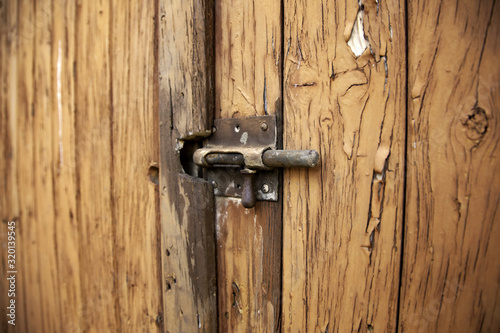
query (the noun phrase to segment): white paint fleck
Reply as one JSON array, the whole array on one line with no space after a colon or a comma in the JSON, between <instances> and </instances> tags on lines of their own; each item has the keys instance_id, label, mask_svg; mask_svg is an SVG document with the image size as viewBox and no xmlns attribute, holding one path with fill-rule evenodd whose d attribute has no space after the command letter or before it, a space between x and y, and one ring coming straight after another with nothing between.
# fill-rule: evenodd
<instances>
[{"instance_id":1,"label":"white paint fleck","mask_svg":"<svg viewBox=\"0 0 500 333\"><path fill-rule=\"evenodd\" d=\"M244 145L246 145L248 138L248 133L246 132L244 132L241 137L240 140L240 142Z\"/></svg>"},{"instance_id":2,"label":"white paint fleck","mask_svg":"<svg viewBox=\"0 0 500 333\"><path fill-rule=\"evenodd\" d=\"M359 0L359 8L355 22L352 29L350 38L347 43L350 48L354 54L358 57L363 54L364 51L369 47L369 43L365 38L363 24L363 15L362 4Z\"/></svg>"},{"instance_id":3,"label":"white paint fleck","mask_svg":"<svg viewBox=\"0 0 500 333\"><path fill-rule=\"evenodd\" d=\"M59 40L58 47L57 73L57 93L58 111L58 115L59 127L58 131L59 137L59 160L61 167L63 163L63 145L62 138L63 134L62 133L63 121L62 116L63 118L62 111L62 99L61 86L62 88L61 79L61 69L62 57L61 40Z\"/></svg>"},{"instance_id":4,"label":"white paint fleck","mask_svg":"<svg viewBox=\"0 0 500 333\"><path fill-rule=\"evenodd\" d=\"M219 240L221 236L221 229L225 228L225 224L228 218L228 205L230 200L220 200L222 201L217 201L216 206L217 207L216 212L216 220L220 222L216 224L216 239ZM231 198L226 198L229 199ZM222 249L222 244L221 247Z\"/></svg>"},{"instance_id":5,"label":"white paint fleck","mask_svg":"<svg viewBox=\"0 0 500 333\"><path fill-rule=\"evenodd\" d=\"M176 153L180 153L180 152L182 149L184 145L184 140L180 139L176 139L175 150Z\"/></svg>"}]
</instances>

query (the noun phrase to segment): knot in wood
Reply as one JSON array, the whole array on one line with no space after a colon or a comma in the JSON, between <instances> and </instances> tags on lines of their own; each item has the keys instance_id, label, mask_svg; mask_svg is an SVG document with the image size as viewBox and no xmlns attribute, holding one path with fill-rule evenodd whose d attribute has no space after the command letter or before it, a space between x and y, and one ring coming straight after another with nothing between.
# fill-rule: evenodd
<instances>
[{"instance_id":1,"label":"knot in wood","mask_svg":"<svg viewBox=\"0 0 500 333\"><path fill-rule=\"evenodd\" d=\"M476 106L467 114L463 117L461 121L462 125L466 128L466 134L469 139L474 140L481 140L487 132L488 126L488 118L484 109L480 107Z\"/></svg>"}]
</instances>

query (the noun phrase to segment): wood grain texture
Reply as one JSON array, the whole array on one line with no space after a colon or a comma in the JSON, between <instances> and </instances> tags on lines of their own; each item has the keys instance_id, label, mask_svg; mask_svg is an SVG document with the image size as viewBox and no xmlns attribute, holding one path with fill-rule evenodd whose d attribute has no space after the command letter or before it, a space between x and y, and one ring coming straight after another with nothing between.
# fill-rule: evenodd
<instances>
[{"instance_id":1,"label":"wood grain texture","mask_svg":"<svg viewBox=\"0 0 500 333\"><path fill-rule=\"evenodd\" d=\"M80 256L82 269L80 275L82 287L82 311L87 318L82 323L82 330L85 331L99 328L111 331L120 329L114 273L116 263L113 251L113 243L115 239L112 176L112 124L111 75L109 47L111 18L109 5L104 2L91 3L79 0L76 20L78 40L76 51L76 127L75 131L77 180L77 216L79 227Z\"/></svg>"},{"instance_id":2,"label":"wood grain texture","mask_svg":"<svg viewBox=\"0 0 500 333\"><path fill-rule=\"evenodd\" d=\"M37 251L36 258L39 265L38 277L40 285L40 305L44 311L40 327L44 332L62 331L60 318L58 316L61 312L59 281L47 267L57 268L57 243L55 231L56 210L55 212L54 180L57 171L54 167L54 161L58 160L59 155L53 144L54 132L58 131L57 124L53 121L55 114L52 94L56 88L52 68L52 47L57 45L50 34L54 28L53 12L48 9L51 3L40 3L35 9L36 29L34 33L35 47L34 68L34 81L35 91L33 107L35 111L33 116L34 158L34 165L39 174L34 179L34 189L36 196L36 201L33 219L38 222L30 224L30 228L36 228L37 245L44 251Z\"/></svg>"},{"instance_id":3,"label":"wood grain texture","mask_svg":"<svg viewBox=\"0 0 500 333\"><path fill-rule=\"evenodd\" d=\"M496 170L500 165L499 143L500 69L497 58L500 51L500 4L496 1L409 1L408 16L408 73L409 87L407 204L400 321L400 330L411 332L423 331L430 332L464 331L471 332L498 332L500 328L500 264L495 243L500 237L500 178Z\"/></svg>"},{"instance_id":4,"label":"wood grain texture","mask_svg":"<svg viewBox=\"0 0 500 333\"><path fill-rule=\"evenodd\" d=\"M280 271L281 257L276 255L281 253L281 225L281 212L279 208L279 203L258 202L256 208L242 212L241 200L230 198L217 198L217 253L219 314L220 332L238 332L243 331L268 332L279 330L280 301L281 291Z\"/></svg>"},{"instance_id":5,"label":"wood grain texture","mask_svg":"<svg viewBox=\"0 0 500 333\"><path fill-rule=\"evenodd\" d=\"M2 154L9 163L1 163L7 190L0 212L2 221L17 220L18 271L16 332L138 331L158 331L157 318L162 308L158 230L158 187L147 179L150 164L158 163L158 145L153 104L154 38L154 4L134 8L110 2L89 3L73 1L42 1L5 1L0 8L1 13L10 19L1 21L2 83L2 127L8 131L7 140L2 141ZM8 328L2 316L0 328ZM119 84L113 84L113 77L119 78ZM3 56L4 49L8 51L8 57Z\"/></svg>"},{"instance_id":6,"label":"wood grain texture","mask_svg":"<svg viewBox=\"0 0 500 333\"><path fill-rule=\"evenodd\" d=\"M281 243L282 231L281 212L282 206L281 202L258 202L254 209L245 209L239 200L228 198L217 198L217 265L219 320L219 327L222 332L268 332L279 330L281 307ZM216 1L216 118L228 118L275 114L281 122L282 92L281 94L282 50L281 11L280 2L259 0L251 1Z\"/></svg>"},{"instance_id":7,"label":"wood grain texture","mask_svg":"<svg viewBox=\"0 0 500 333\"><path fill-rule=\"evenodd\" d=\"M285 3L284 22L285 43L284 86L284 149L317 149L321 157L321 166L311 170L287 170L284 175L283 252L283 330L287 332L322 332L369 331L392 332L396 330L404 185L405 105L405 49L404 2L400 1L366 2L361 8L356 1L292 1ZM352 41L359 45L370 44L358 52ZM365 23L355 24L356 18L362 15Z\"/></svg>"},{"instance_id":8,"label":"wood grain texture","mask_svg":"<svg viewBox=\"0 0 500 333\"><path fill-rule=\"evenodd\" d=\"M1 221L0 240L2 248L2 255L0 259L0 270L3 274L9 270L7 260L8 222L15 221L17 238L20 236L19 217L21 210L18 203L19 191L15 180L19 172L15 167L18 155L16 142L19 135L17 128L17 119L15 107L15 102L10 100L16 98L15 84L18 76L15 56L17 49L16 41L12 37L11 28L17 26L17 4L10 3L0 9L1 30L0 37L0 75L1 79L0 84L0 106L1 110L0 117L0 133L2 133L2 143L0 147L0 171L2 175L0 179L0 188L4 191L0 197L0 207ZM9 304L8 292L9 284L6 276L0 280L0 306L5 310ZM4 315L0 321L0 332L14 332L14 327L7 324L8 317ZM17 240L17 253L16 257L18 270L21 266L19 252L22 244ZM25 329L24 320L18 317L19 327ZM17 289L23 281L17 279ZM21 305L16 298L18 312ZM29 97L33 100L33 92Z\"/></svg>"},{"instance_id":9,"label":"wood grain texture","mask_svg":"<svg viewBox=\"0 0 500 333\"><path fill-rule=\"evenodd\" d=\"M66 331L71 330L76 331L80 323L79 313L82 302L80 275L79 240L79 234L76 216L77 210L76 194L77 184L75 161L75 151L76 147L75 138L75 113L76 83L73 71L76 58L75 24L76 6L75 2L54 2L52 5L53 19L51 57L52 87L50 91L51 108L52 112L50 116L53 128L51 142L54 155L52 165L55 171L54 184L54 195L55 229L49 230L55 234L57 265L57 279L59 294L61 330Z\"/></svg>"},{"instance_id":10,"label":"wood grain texture","mask_svg":"<svg viewBox=\"0 0 500 333\"><path fill-rule=\"evenodd\" d=\"M282 69L281 56L282 42L281 19L281 5L279 1L270 1L256 0L250 1L236 0L216 1L216 117L221 118L240 117L281 113L281 73Z\"/></svg>"},{"instance_id":11,"label":"wood grain texture","mask_svg":"<svg viewBox=\"0 0 500 333\"><path fill-rule=\"evenodd\" d=\"M112 15L111 27L110 56L112 108L112 176L114 251L115 258L113 271L117 298L116 310L120 325L119 331L152 332L161 331L160 319L163 306L161 294L161 258L158 172L159 156L159 142L158 114L154 103L156 50L154 46L156 27L155 23L156 7L154 1L142 2L116 0L111 2L109 10Z\"/></svg>"},{"instance_id":12,"label":"wood grain texture","mask_svg":"<svg viewBox=\"0 0 500 333\"><path fill-rule=\"evenodd\" d=\"M11 188L14 192L12 197L7 200L2 212L13 210L9 218L16 219L18 228L17 247L19 252L16 256L19 271L23 273L18 274L19 300L18 323L16 319L16 328L21 332L34 330L37 326L41 325L43 309L41 305L40 284L38 272L40 267L37 256L38 250L32 245L37 243L37 234L35 224L28 222L33 220L36 203L35 199L34 182L35 177L33 124L34 114L34 102L35 88L33 75L34 71L34 51L35 42L34 35L35 9L32 3L28 1L21 1L17 3L17 8L11 12L10 19L16 18L16 21L8 25L11 54L8 58L12 65L10 69L16 72L9 84L9 90L11 94L3 94L2 96L8 97L8 114L14 119L12 132L17 134L10 142L13 148L11 170L4 174L17 172L16 177L6 176L11 182ZM14 1L10 1L6 7L15 8Z\"/></svg>"},{"instance_id":13,"label":"wood grain texture","mask_svg":"<svg viewBox=\"0 0 500 333\"><path fill-rule=\"evenodd\" d=\"M216 264L215 257L214 199L212 186L202 179L185 173L180 162L180 151L183 146L190 144L186 140L200 140L211 133L214 107L213 92L213 15L213 2L201 0L185 1L168 1L160 0L158 4L158 93L160 124L160 169L162 244L162 268L164 316L164 329L168 332L217 332Z\"/></svg>"}]
</instances>

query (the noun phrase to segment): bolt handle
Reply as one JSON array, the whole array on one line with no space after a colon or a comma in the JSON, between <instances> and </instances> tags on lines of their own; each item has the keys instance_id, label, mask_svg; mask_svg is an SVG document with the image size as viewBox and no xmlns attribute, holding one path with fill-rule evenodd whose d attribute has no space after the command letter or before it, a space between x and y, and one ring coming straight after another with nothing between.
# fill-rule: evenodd
<instances>
[{"instance_id":1,"label":"bolt handle","mask_svg":"<svg viewBox=\"0 0 500 333\"><path fill-rule=\"evenodd\" d=\"M267 149L262 154L262 161L265 168L314 168L319 162L319 153L315 150L281 150ZM245 165L245 159L244 155L236 149L229 153L211 152L207 153L202 157L194 160L197 165L202 166L227 165Z\"/></svg>"},{"instance_id":2,"label":"bolt handle","mask_svg":"<svg viewBox=\"0 0 500 333\"><path fill-rule=\"evenodd\" d=\"M246 208L254 208L257 199L253 186L255 173L260 170L271 170L275 168L313 168L317 166L319 162L319 153L315 150L280 150L261 148L221 147L198 148L193 155L193 160L196 165L209 168L218 167L239 166L242 168L240 172L243 177L243 182L241 190L242 205Z\"/></svg>"},{"instance_id":3,"label":"bolt handle","mask_svg":"<svg viewBox=\"0 0 500 333\"><path fill-rule=\"evenodd\" d=\"M266 167L277 168L313 168L318 165L319 159L319 153L315 150L266 150L262 156L263 162Z\"/></svg>"},{"instance_id":4,"label":"bolt handle","mask_svg":"<svg viewBox=\"0 0 500 333\"><path fill-rule=\"evenodd\" d=\"M255 170L247 169L246 168L240 171L243 176L242 195L242 205L246 208L251 208L255 207L256 201L256 197L255 193L253 189L253 180L255 172Z\"/></svg>"}]
</instances>

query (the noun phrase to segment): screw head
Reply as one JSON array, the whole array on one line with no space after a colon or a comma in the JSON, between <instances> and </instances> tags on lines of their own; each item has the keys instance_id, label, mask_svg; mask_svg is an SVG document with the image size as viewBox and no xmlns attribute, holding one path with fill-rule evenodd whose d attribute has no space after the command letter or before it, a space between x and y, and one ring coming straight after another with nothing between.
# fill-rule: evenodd
<instances>
[{"instance_id":1,"label":"screw head","mask_svg":"<svg viewBox=\"0 0 500 333\"><path fill-rule=\"evenodd\" d=\"M215 127L214 125L212 128L212 133L216 133L217 129L216 125Z\"/></svg>"},{"instance_id":2,"label":"screw head","mask_svg":"<svg viewBox=\"0 0 500 333\"><path fill-rule=\"evenodd\" d=\"M266 122L262 122L261 125L261 130L263 131L267 131L268 129L268 124Z\"/></svg>"},{"instance_id":3,"label":"screw head","mask_svg":"<svg viewBox=\"0 0 500 333\"><path fill-rule=\"evenodd\" d=\"M262 192L264 193L268 193L270 189L268 184L263 184L262 188Z\"/></svg>"}]
</instances>

